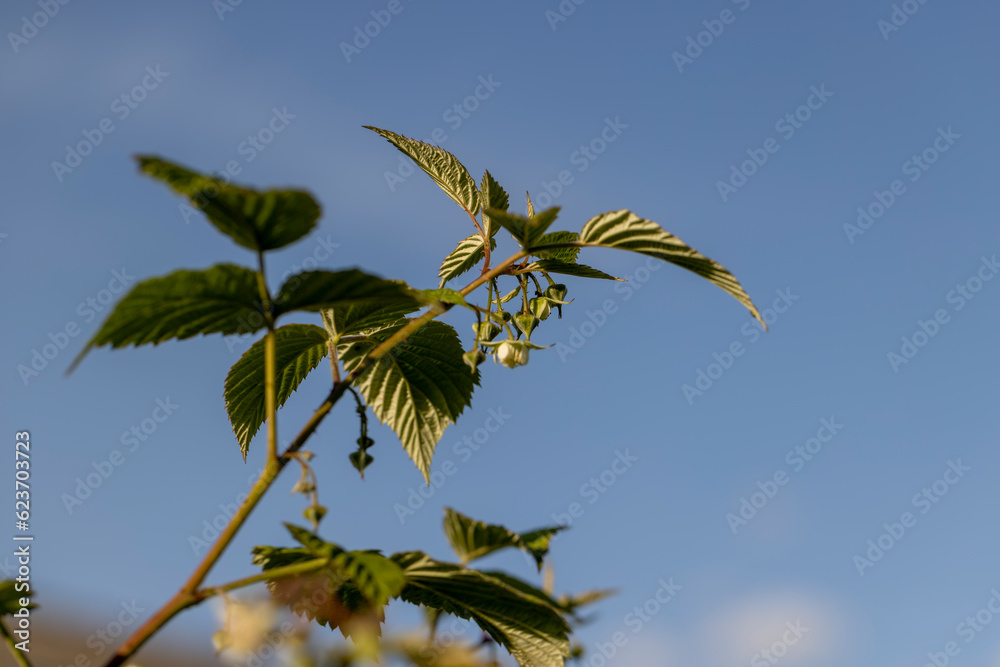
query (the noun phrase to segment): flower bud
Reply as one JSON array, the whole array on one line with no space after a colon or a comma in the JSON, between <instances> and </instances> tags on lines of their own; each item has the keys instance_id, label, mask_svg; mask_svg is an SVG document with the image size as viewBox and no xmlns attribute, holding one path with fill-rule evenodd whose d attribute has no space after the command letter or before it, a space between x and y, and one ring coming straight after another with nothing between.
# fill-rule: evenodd
<instances>
[{"instance_id":1,"label":"flower bud","mask_svg":"<svg viewBox=\"0 0 1000 667\"><path fill-rule=\"evenodd\" d=\"M327 511L326 507L319 505L313 505L307 508L303 511L303 515L315 528L321 522Z\"/></svg>"},{"instance_id":2,"label":"flower bud","mask_svg":"<svg viewBox=\"0 0 1000 667\"><path fill-rule=\"evenodd\" d=\"M470 366L472 372L474 373L479 365L485 360L486 356L477 346L476 348L463 354L463 360L466 365Z\"/></svg>"},{"instance_id":3,"label":"flower bud","mask_svg":"<svg viewBox=\"0 0 1000 667\"><path fill-rule=\"evenodd\" d=\"M532 314L522 313L513 315L512 320L517 329L523 333L524 333L525 337L530 339L530 335L539 324L539 318Z\"/></svg>"},{"instance_id":4,"label":"flower bud","mask_svg":"<svg viewBox=\"0 0 1000 667\"><path fill-rule=\"evenodd\" d=\"M567 287L563 284L552 284L544 291L544 296L549 299L558 302L565 302L565 298L568 292Z\"/></svg>"},{"instance_id":5,"label":"flower bud","mask_svg":"<svg viewBox=\"0 0 1000 667\"><path fill-rule=\"evenodd\" d=\"M549 301L544 297L537 297L531 299L529 303L529 307L533 314L540 320L545 320L550 316L551 308Z\"/></svg>"},{"instance_id":6,"label":"flower bud","mask_svg":"<svg viewBox=\"0 0 1000 667\"><path fill-rule=\"evenodd\" d=\"M545 298L549 300L551 304L556 305L559 317L561 320L562 314L561 306L565 304L565 300L568 290L564 284L553 284L546 289L544 294Z\"/></svg>"},{"instance_id":7,"label":"flower bud","mask_svg":"<svg viewBox=\"0 0 1000 667\"><path fill-rule=\"evenodd\" d=\"M478 341L493 341L502 330L500 326L492 321L486 321L479 323L474 323L472 327Z\"/></svg>"},{"instance_id":8,"label":"flower bud","mask_svg":"<svg viewBox=\"0 0 1000 667\"><path fill-rule=\"evenodd\" d=\"M359 471L363 475L366 468L373 462L374 458L365 451L363 450L359 450L352 453L348 456L353 467Z\"/></svg>"}]
</instances>

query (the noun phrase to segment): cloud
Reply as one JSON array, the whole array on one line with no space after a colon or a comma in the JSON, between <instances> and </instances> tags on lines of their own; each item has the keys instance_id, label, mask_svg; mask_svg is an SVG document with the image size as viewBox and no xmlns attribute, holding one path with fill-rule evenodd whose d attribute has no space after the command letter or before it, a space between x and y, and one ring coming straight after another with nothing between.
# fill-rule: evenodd
<instances>
[{"instance_id":1,"label":"cloud","mask_svg":"<svg viewBox=\"0 0 1000 667\"><path fill-rule=\"evenodd\" d=\"M784 666L804 665L818 658L832 659L841 643L846 623L846 616L837 605L810 592L798 590L786 590L758 594L735 601L720 610L704 624L700 635L702 654L717 664L745 664L750 662L764 650L775 650Z\"/></svg>"}]
</instances>

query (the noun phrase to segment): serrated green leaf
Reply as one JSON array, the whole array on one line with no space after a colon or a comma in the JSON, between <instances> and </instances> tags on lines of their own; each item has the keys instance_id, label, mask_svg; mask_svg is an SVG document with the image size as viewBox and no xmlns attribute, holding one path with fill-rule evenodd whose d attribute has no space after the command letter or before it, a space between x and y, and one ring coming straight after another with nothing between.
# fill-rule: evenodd
<instances>
[{"instance_id":1,"label":"serrated green leaf","mask_svg":"<svg viewBox=\"0 0 1000 667\"><path fill-rule=\"evenodd\" d=\"M337 545L326 541L305 528L284 522L292 537L314 556L330 558L336 566L340 568L347 577L351 578L365 596L377 604L384 605L391 598L397 596L405 583L403 572L397 563L374 550L358 551L346 551Z\"/></svg>"},{"instance_id":2,"label":"serrated green leaf","mask_svg":"<svg viewBox=\"0 0 1000 667\"><path fill-rule=\"evenodd\" d=\"M404 601L442 611L464 619L471 619L497 642L509 651L522 666L541 667L563 667L565 659L569 654L569 626L559 613L548 604L533 595L529 595L497 578L478 571L436 561L420 552L394 554L393 559L403 568L406 583L399 597Z\"/></svg>"},{"instance_id":3,"label":"serrated green leaf","mask_svg":"<svg viewBox=\"0 0 1000 667\"><path fill-rule=\"evenodd\" d=\"M266 419L265 408L265 344L262 338L251 346L231 368L226 378L224 394L227 412L235 435L245 460L252 439ZM291 324L276 328L276 406L282 406L305 378L322 360L328 353L328 334L323 328L304 324Z\"/></svg>"},{"instance_id":4,"label":"serrated green leaf","mask_svg":"<svg viewBox=\"0 0 1000 667\"><path fill-rule=\"evenodd\" d=\"M460 241L455 250L444 259L439 270L438 276L440 277L439 287L443 287L448 281L465 273L483 260L484 254L482 236L476 233ZM491 236L490 241L491 251L496 248L496 240ZM497 225L494 229L500 229Z\"/></svg>"},{"instance_id":5,"label":"serrated green leaf","mask_svg":"<svg viewBox=\"0 0 1000 667\"><path fill-rule=\"evenodd\" d=\"M622 279L585 265L551 259L542 259L527 265L523 268L518 270L518 273L522 273L534 271L544 271L548 273L553 273L588 278L612 280L621 281Z\"/></svg>"},{"instance_id":6,"label":"serrated green leaf","mask_svg":"<svg viewBox=\"0 0 1000 667\"><path fill-rule=\"evenodd\" d=\"M444 288L439 289L423 290L420 293L425 305L431 305L437 302L441 301L455 305L460 305L464 306L468 305L463 295L458 290Z\"/></svg>"},{"instance_id":7,"label":"serrated green leaf","mask_svg":"<svg viewBox=\"0 0 1000 667\"><path fill-rule=\"evenodd\" d=\"M523 550L534 558L540 571L545 556L548 552L551 537L563 527L553 527L538 529L522 535L514 532L501 525L484 523L447 507L445 508L444 529L451 546L463 565L501 549L511 547Z\"/></svg>"},{"instance_id":8,"label":"serrated green leaf","mask_svg":"<svg viewBox=\"0 0 1000 667\"><path fill-rule=\"evenodd\" d=\"M335 343L339 341L342 336L360 334L372 330L383 328L397 322L408 314L413 312L419 308L419 303L407 304L385 304L374 301L362 303L342 305L321 311L324 326Z\"/></svg>"},{"instance_id":9,"label":"serrated green leaf","mask_svg":"<svg viewBox=\"0 0 1000 667\"><path fill-rule=\"evenodd\" d=\"M302 548L287 548L260 546L253 548L253 562L261 567L265 574L274 569L326 558L327 562L311 572L268 580L268 586L273 596L289 607L294 612L331 628L339 628L346 637L359 628L378 634L380 622L385 618L382 608L390 599L399 595L405 583L401 567L394 561L375 551L347 551L337 545L323 540L306 529L286 523L286 527L303 546Z\"/></svg>"},{"instance_id":10,"label":"serrated green leaf","mask_svg":"<svg viewBox=\"0 0 1000 667\"><path fill-rule=\"evenodd\" d=\"M274 190L260 191L227 183L219 179L203 175L180 165L166 161L156 156L138 156L141 171L164 182L177 192L188 197L194 206L203 211L214 226L242 246L255 251L264 251L284 247L302 238L314 228L321 214L320 206L309 192L294 190Z\"/></svg>"},{"instance_id":11,"label":"serrated green leaf","mask_svg":"<svg viewBox=\"0 0 1000 667\"><path fill-rule=\"evenodd\" d=\"M734 297L749 310L754 317L764 324L759 312L737 279L720 264L706 257L684 243L677 237L667 232L655 222L641 218L628 210L618 210L595 216L586 223L580 233L580 243L586 246L616 248L637 252L660 259L687 269L707 279Z\"/></svg>"},{"instance_id":12,"label":"serrated green leaf","mask_svg":"<svg viewBox=\"0 0 1000 667\"><path fill-rule=\"evenodd\" d=\"M281 288L274 300L275 316L296 310L312 311L356 305L370 304L385 307L393 306L417 309L419 304L411 289L399 281L386 280L357 269L336 271L308 271L290 277Z\"/></svg>"},{"instance_id":13,"label":"serrated green leaf","mask_svg":"<svg viewBox=\"0 0 1000 667\"><path fill-rule=\"evenodd\" d=\"M548 552L552 536L566 528L566 526L553 526L536 529L519 535L520 539L520 547L534 557L540 571L545 556Z\"/></svg>"},{"instance_id":14,"label":"serrated green leaf","mask_svg":"<svg viewBox=\"0 0 1000 667\"><path fill-rule=\"evenodd\" d=\"M229 264L221 264L202 271L177 271L165 276L142 281L117 303L100 328L70 366L68 373L76 367L91 348L107 345L116 348L132 345L156 344L173 339L186 339L194 336L219 333L224 335L253 333L266 325L260 305L256 273L243 267Z\"/></svg>"},{"instance_id":15,"label":"serrated green leaf","mask_svg":"<svg viewBox=\"0 0 1000 667\"><path fill-rule=\"evenodd\" d=\"M26 588L26 584L21 583L25 590L17 591L18 582L11 580L5 580L0 583L0 616L13 615L23 609L19 601L23 598L30 598L30 594ZM28 602L27 608L32 609L36 608L37 604Z\"/></svg>"},{"instance_id":16,"label":"serrated green leaf","mask_svg":"<svg viewBox=\"0 0 1000 667\"><path fill-rule=\"evenodd\" d=\"M560 208L552 207L527 218L519 215L494 209L487 210L493 221L507 229L511 234L526 250L538 244L539 239L544 235L546 231L556 219Z\"/></svg>"},{"instance_id":17,"label":"serrated green leaf","mask_svg":"<svg viewBox=\"0 0 1000 667\"><path fill-rule=\"evenodd\" d=\"M472 216L478 215L480 207L480 195L475 183L468 171L454 155L438 147L402 136L392 132L370 126L363 126L382 136L410 158L441 187L444 192Z\"/></svg>"},{"instance_id":18,"label":"serrated green leaf","mask_svg":"<svg viewBox=\"0 0 1000 667\"><path fill-rule=\"evenodd\" d=\"M577 610L581 607L589 605L617 594L617 590L613 589L602 589L596 590L586 591L582 593L561 595L557 600L559 608L570 614L576 615Z\"/></svg>"},{"instance_id":19,"label":"serrated green leaf","mask_svg":"<svg viewBox=\"0 0 1000 667\"><path fill-rule=\"evenodd\" d=\"M542 259L550 259L573 263L576 259L580 251L580 247L566 247L539 251L534 255ZM579 236L576 232L562 231L558 231L545 234L536 241L535 245L542 246L578 242Z\"/></svg>"},{"instance_id":20,"label":"serrated green leaf","mask_svg":"<svg viewBox=\"0 0 1000 667\"><path fill-rule=\"evenodd\" d=\"M482 219L484 232L491 238L497 234L499 226L493 225L486 209L493 209L507 211L509 204L509 198L506 192L493 178L488 169L484 174L480 188L482 209L483 207Z\"/></svg>"},{"instance_id":21,"label":"serrated green leaf","mask_svg":"<svg viewBox=\"0 0 1000 667\"><path fill-rule=\"evenodd\" d=\"M378 419L396 432L410 457L428 480L431 460L436 445L449 425L453 424L469 403L480 374L471 374L461 358L464 352L460 338L454 328L442 322L431 321L409 336L406 341L361 374L355 384ZM404 320L396 324L371 333L364 341L338 346L338 353L348 371L352 371L366 355L408 323Z\"/></svg>"}]
</instances>

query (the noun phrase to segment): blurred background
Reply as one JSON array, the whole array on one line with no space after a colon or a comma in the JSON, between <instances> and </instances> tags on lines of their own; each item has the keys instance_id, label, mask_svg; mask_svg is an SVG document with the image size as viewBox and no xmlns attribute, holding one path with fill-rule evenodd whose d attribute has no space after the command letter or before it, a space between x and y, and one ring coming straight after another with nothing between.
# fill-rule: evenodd
<instances>
[{"instance_id":1,"label":"blurred background","mask_svg":"<svg viewBox=\"0 0 1000 667\"><path fill-rule=\"evenodd\" d=\"M745 310L719 289L676 267L649 268L641 255L593 250L579 259L630 281L627 285L567 278L572 304L535 334L536 342L556 345L514 371L488 364L473 404L439 444L433 469L451 462L457 472L428 488L389 430L373 423L376 462L362 482L346 461L357 433L354 410L338 409L312 439L322 502L331 509L321 534L349 549L419 550L450 559L440 522L445 505L516 530L573 522L552 547L557 592L617 587L577 635L594 666L616 632L626 635L606 664L902 667L934 664L1000 665L1000 626L989 607L999 585L997 398L1000 227L996 225L998 8L995 3L724 0L659 4L582 0L470 3L403 0L341 3L180 0L171 3L10 0L0 9L4 211L0 225L3 331L0 423L12 451L15 431L31 432L37 665L101 664L121 639L176 591L263 463L259 441L244 464L224 411L222 379L253 339L213 337L91 355L70 378L63 373L112 305L134 282L177 269L254 261L160 184L138 174L132 155L149 152L256 187L295 186L310 189L325 207L317 233L271 256L271 282L304 268L356 267L433 288L439 263L471 229L461 211L366 124L438 144L457 155L477 179L488 167L522 213L526 189L539 207L562 206L556 229L577 230L596 213L626 207L654 221L733 271L763 311L771 331L762 335ZM296 474L288 472L249 521L209 579L214 584L252 574L250 548L290 543L280 521L300 521L303 498L288 495ZM201 664L222 621L208 604L182 614L139 655L139 664ZM279 437L290 440L326 394L329 378L316 372L280 412ZM500 554L486 563L538 580L519 554ZM416 616L391 604L387 627L407 626ZM469 319L454 311L446 319L469 337ZM340 635L321 628L314 641L332 646ZM504 415L501 429L481 437L493 414ZM0 555L4 578L14 573L14 557Z\"/></svg>"}]
</instances>

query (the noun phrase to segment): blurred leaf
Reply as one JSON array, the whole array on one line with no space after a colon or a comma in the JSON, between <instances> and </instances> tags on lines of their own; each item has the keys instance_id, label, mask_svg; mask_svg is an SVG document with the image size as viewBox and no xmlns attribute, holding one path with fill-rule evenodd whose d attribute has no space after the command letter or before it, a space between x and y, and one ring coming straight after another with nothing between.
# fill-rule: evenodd
<instances>
[{"instance_id":1,"label":"blurred leaf","mask_svg":"<svg viewBox=\"0 0 1000 667\"><path fill-rule=\"evenodd\" d=\"M155 156L137 156L142 171L164 182L177 192L188 197L194 206L203 211L214 226L242 246L255 251L264 251L284 247L302 238L314 228L321 214L321 207L308 192L296 190L268 190L263 192L230 184L217 178L209 177Z\"/></svg>"},{"instance_id":2,"label":"blurred leaf","mask_svg":"<svg viewBox=\"0 0 1000 667\"><path fill-rule=\"evenodd\" d=\"M534 558L540 570L545 556L548 552L551 536L563 529L563 527L549 527L522 534L516 533L501 525L489 524L471 518L451 508L445 507L444 530L450 544L462 563L466 564L500 549L511 547L523 550Z\"/></svg>"},{"instance_id":3,"label":"blurred leaf","mask_svg":"<svg viewBox=\"0 0 1000 667\"><path fill-rule=\"evenodd\" d=\"M382 609L389 599L399 595L405 582L400 565L376 551L346 551L337 545L323 540L308 530L286 523L286 527L303 548L285 548L262 546L254 548L254 563L260 566L265 574L273 569L323 558L329 559L329 563L322 568L305 574L284 577L267 581L273 596L293 611L330 628L339 628L346 637L357 631L380 634L379 626L384 617Z\"/></svg>"},{"instance_id":4,"label":"blurred leaf","mask_svg":"<svg viewBox=\"0 0 1000 667\"><path fill-rule=\"evenodd\" d=\"M565 658L569 653L569 626L556 610L534 596L527 595L496 578L481 572L434 560L420 552L408 552L391 556L403 568L406 583L399 597L407 602L432 608L465 619L472 619L495 641L508 650L521 665L536 667L563 667Z\"/></svg>"},{"instance_id":5,"label":"blurred leaf","mask_svg":"<svg viewBox=\"0 0 1000 667\"><path fill-rule=\"evenodd\" d=\"M275 317L294 310L314 311L342 308L348 306L364 306L384 308L393 307L416 309L419 305L410 288L400 281L386 280L356 269L337 271L310 271L291 276L280 289L275 299Z\"/></svg>"},{"instance_id":6,"label":"blurred leaf","mask_svg":"<svg viewBox=\"0 0 1000 667\"><path fill-rule=\"evenodd\" d=\"M0 616L14 615L22 609L20 602L21 599L30 597L30 593L27 589L27 584L23 584L26 590L20 591L17 590L18 582L11 580L0 581ZM36 608L38 604L29 603L26 608L31 609Z\"/></svg>"}]
</instances>

